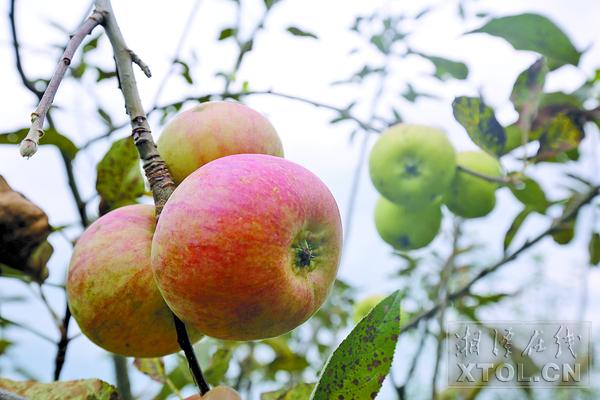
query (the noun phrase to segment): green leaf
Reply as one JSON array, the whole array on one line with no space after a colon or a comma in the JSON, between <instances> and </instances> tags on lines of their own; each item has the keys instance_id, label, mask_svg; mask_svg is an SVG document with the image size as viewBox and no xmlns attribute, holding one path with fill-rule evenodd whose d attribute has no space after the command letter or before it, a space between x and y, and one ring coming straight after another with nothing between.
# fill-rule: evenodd
<instances>
[{"instance_id":1,"label":"green leaf","mask_svg":"<svg viewBox=\"0 0 600 400\"><path fill-rule=\"evenodd\" d=\"M537 113L544 86L545 80L548 70L545 59L542 57L519 75L514 85L510 98L519 114L518 126L525 131L529 131L534 118Z\"/></svg>"},{"instance_id":2,"label":"green leaf","mask_svg":"<svg viewBox=\"0 0 600 400\"><path fill-rule=\"evenodd\" d=\"M97 379L91 379L68 381L61 381L50 383L41 383L33 381L16 381L0 378L0 388L4 389L20 396L32 399L41 400L85 399L86 400L117 400L119 396L116 388L107 383Z\"/></svg>"},{"instance_id":3,"label":"green leaf","mask_svg":"<svg viewBox=\"0 0 600 400\"><path fill-rule=\"evenodd\" d=\"M546 56L548 59L548 66L552 70L566 64L578 65L581 54L574 46L566 34L550 20L543 16L536 14L526 13L517 15L497 18L491 20L482 27L469 33L485 33L503 38L511 44L516 50L523 50L534 51Z\"/></svg>"},{"instance_id":4,"label":"green leaf","mask_svg":"<svg viewBox=\"0 0 600 400\"><path fill-rule=\"evenodd\" d=\"M434 64L436 70L434 75L441 80L445 80L449 78L455 78L453 79L463 80L467 78L469 71L467 65L463 63L436 56L432 56L420 53L415 53L424 58L425 58Z\"/></svg>"},{"instance_id":5,"label":"green leaf","mask_svg":"<svg viewBox=\"0 0 600 400\"><path fill-rule=\"evenodd\" d=\"M155 396L154 400L165 400L173 394L172 386L178 389L181 389L187 385L193 383L193 379L189 371L189 368L186 359L183 357L179 357L179 361L175 367L168 374L167 379L170 383L165 383L162 388L158 395Z\"/></svg>"},{"instance_id":6,"label":"green leaf","mask_svg":"<svg viewBox=\"0 0 600 400\"><path fill-rule=\"evenodd\" d=\"M559 113L553 118L545 123L538 132L540 144L536 158L540 160L552 159L561 153L567 152L577 148L578 145L584 137L584 133L580 126L567 115L563 113Z\"/></svg>"},{"instance_id":7,"label":"green leaf","mask_svg":"<svg viewBox=\"0 0 600 400\"><path fill-rule=\"evenodd\" d=\"M47 128L39 143L41 145L54 145L70 160L74 159L79 149L77 147L70 139L51 128ZM23 128L18 130L1 134L0 135L0 144L11 144L18 145L26 136L30 128Z\"/></svg>"},{"instance_id":8,"label":"green leaf","mask_svg":"<svg viewBox=\"0 0 600 400\"><path fill-rule=\"evenodd\" d=\"M164 362L162 358L134 358L134 365L139 371L148 376L153 380L161 383L165 383L165 367Z\"/></svg>"},{"instance_id":9,"label":"green leaf","mask_svg":"<svg viewBox=\"0 0 600 400\"><path fill-rule=\"evenodd\" d=\"M96 79L96 82L100 82L100 81L112 78L117 76L116 71L106 71L98 67L95 67L96 71L97 71L98 75Z\"/></svg>"},{"instance_id":10,"label":"green leaf","mask_svg":"<svg viewBox=\"0 0 600 400\"><path fill-rule=\"evenodd\" d=\"M311 396L311 400L350 399L367 399L375 398L386 376L389 372L400 330L400 292L396 291L381 302L359 323L333 353L323 369L318 383Z\"/></svg>"},{"instance_id":11,"label":"green leaf","mask_svg":"<svg viewBox=\"0 0 600 400\"><path fill-rule=\"evenodd\" d=\"M182 67L181 75L189 85L193 84L193 80L191 76L190 69L189 65L183 61L181 60L177 60L173 63L183 66Z\"/></svg>"},{"instance_id":12,"label":"green leaf","mask_svg":"<svg viewBox=\"0 0 600 400\"><path fill-rule=\"evenodd\" d=\"M596 266L600 264L600 233L596 232L593 232L590 238L590 241L588 246L589 254L590 259L589 260L590 264Z\"/></svg>"},{"instance_id":13,"label":"green leaf","mask_svg":"<svg viewBox=\"0 0 600 400\"><path fill-rule=\"evenodd\" d=\"M310 397L315 385L314 383L300 383L288 389L283 389L275 391L264 393L261 394L260 400L305 400Z\"/></svg>"},{"instance_id":14,"label":"green leaf","mask_svg":"<svg viewBox=\"0 0 600 400\"><path fill-rule=\"evenodd\" d=\"M6 352L7 349L13 344L12 342L5 339L0 339L0 355L1 355Z\"/></svg>"},{"instance_id":15,"label":"green leaf","mask_svg":"<svg viewBox=\"0 0 600 400\"><path fill-rule=\"evenodd\" d=\"M512 242L518 231L527 217L531 214L532 210L526 206L514 219L505 236L503 244L503 247L506 252Z\"/></svg>"},{"instance_id":16,"label":"green leaf","mask_svg":"<svg viewBox=\"0 0 600 400\"><path fill-rule=\"evenodd\" d=\"M264 0L264 3L267 10L270 10L274 5L280 1L281 0Z\"/></svg>"},{"instance_id":17,"label":"green leaf","mask_svg":"<svg viewBox=\"0 0 600 400\"><path fill-rule=\"evenodd\" d=\"M145 193L144 181L141 173L138 153L131 137L127 137L114 142L106 154L97 166L97 172L96 189L101 198L101 212L104 213L116 208L126 205L136 203L136 199Z\"/></svg>"},{"instance_id":18,"label":"green leaf","mask_svg":"<svg viewBox=\"0 0 600 400\"><path fill-rule=\"evenodd\" d=\"M102 36L102 32L91 39L83 46L82 51L84 53L86 53L95 49L96 49L98 45L99 39Z\"/></svg>"},{"instance_id":19,"label":"green leaf","mask_svg":"<svg viewBox=\"0 0 600 400\"><path fill-rule=\"evenodd\" d=\"M220 33L218 40L223 40L233 36L236 35L237 31L237 29L235 28L224 28Z\"/></svg>"},{"instance_id":20,"label":"green leaf","mask_svg":"<svg viewBox=\"0 0 600 400\"><path fill-rule=\"evenodd\" d=\"M291 26L287 28L287 32L295 36L306 37L312 38L314 39L318 39L318 36L313 33L306 31L294 26Z\"/></svg>"},{"instance_id":21,"label":"green leaf","mask_svg":"<svg viewBox=\"0 0 600 400\"><path fill-rule=\"evenodd\" d=\"M204 374L208 383L214 386L221 384L227 372L233 354L234 346L226 344L217 349L210 359L210 363Z\"/></svg>"},{"instance_id":22,"label":"green leaf","mask_svg":"<svg viewBox=\"0 0 600 400\"><path fill-rule=\"evenodd\" d=\"M503 153L506 140L506 134L503 127L499 123L496 118L493 109L484 104L483 100L479 98L469 97L462 96L455 99L452 105L455 119L464 127L472 140L476 144L484 150L493 155L499 155Z\"/></svg>"},{"instance_id":23,"label":"green leaf","mask_svg":"<svg viewBox=\"0 0 600 400\"><path fill-rule=\"evenodd\" d=\"M514 196L523 204L527 207L539 213L544 214L548 208L549 204L544 191L536 181L529 177L525 177L521 179L523 186L511 186L510 189Z\"/></svg>"}]
</instances>

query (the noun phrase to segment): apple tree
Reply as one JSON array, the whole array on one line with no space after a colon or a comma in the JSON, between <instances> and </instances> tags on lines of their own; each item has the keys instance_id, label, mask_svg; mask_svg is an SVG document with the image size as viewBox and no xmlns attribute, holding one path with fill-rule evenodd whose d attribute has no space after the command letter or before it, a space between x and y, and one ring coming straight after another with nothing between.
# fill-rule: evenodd
<instances>
[{"instance_id":1,"label":"apple tree","mask_svg":"<svg viewBox=\"0 0 600 400\"><path fill-rule=\"evenodd\" d=\"M10 0L7 20L16 72L25 90L36 99L36 108L18 129L2 130L1 145L30 159L44 146L59 154L62 170L52 171L51 180L64 173L76 222L54 227L41 202L34 202L13 189L14 182L28 182L27 174L0 177L0 287L10 287L9 296L0 296L0 399L113 399L118 398L189 399L351 399L392 398L473 399L489 391L486 387L447 388L443 379L444 339L451 334L445 322L460 319L485 323L490 309L508 307L516 298L527 299L531 289L515 281L519 293L482 285L544 241L586 252L590 269L600 263L600 228L598 224L598 183L599 69L592 74L579 64L589 49L577 48L558 22L536 13L494 15L474 0L451 1L453 18L471 29L461 31L465 36L506 43L516 55L525 52L534 57L507 90L510 111L472 86L468 62L443 56L417 45L414 38L430 27L426 20L444 7L374 7L356 16L346 32L356 44L346 58L357 71L332 82L326 91L341 101L329 102L254 83L243 74L249 57L256 55L263 64L276 55L260 53L261 38L276 34L268 24L293 0L219 1L236 18L219 29L215 42L234 48L233 64L220 63L209 75L195 52L181 51L202 2L194 2L167 71L160 79L154 99L142 98L138 80L155 78L143 56L128 46L119 24L140 24L136 18L115 13L110 0L94 0L78 28L65 38L55 70L40 79L29 76L19 25L25 4ZM331 130L345 130L357 152L341 220L336 201L319 177L289 160L276 129L263 114L243 104L257 98L276 99L292 107L302 103L315 116L328 115ZM371 183L379 197L366 210L396 267L387 290L369 297L335 273L347 264L348 248L365 234L354 225L363 205L356 199ZM76 380L61 380L76 340L98 345L110 354L115 370L114 386L79 370ZM38 382L16 353L22 333L36 338L53 351L52 382ZM84 139L65 120L81 117L64 112L55 95L70 88L92 105L97 135ZM411 117L418 101L434 102L452 113L456 124L441 127L434 116ZM11 309L47 311L55 325L52 333L17 319ZM322 40L299 21L285 27L285 40L301 40L316 51ZM55 240L66 241L73 250L59 261L69 273L59 278L48 266ZM581 82L571 89L548 89L566 68ZM516 398L538 398L536 388L525 386L510 393ZM501 208L507 226L482 223ZM162 92L175 81L180 94L162 101ZM468 150L455 149L455 134L468 136ZM581 398L595 398L598 388L576 391ZM93 162L93 174L79 168L82 159ZM93 182L93 196L85 196L82 181ZM60 311L48 298L49 291L63 303ZM402 71L416 66L416 77L404 77ZM557 398L572 389L552 388ZM131 388L139 381L148 388L141 392ZM107 106L105 98L125 110ZM372 274L379 274L375 265L367 265ZM508 203L518 210L506 213ZM260 9L258 18L247 11ZM433 36L447 34L441 27Z\"/></svg>"}]
</instances>

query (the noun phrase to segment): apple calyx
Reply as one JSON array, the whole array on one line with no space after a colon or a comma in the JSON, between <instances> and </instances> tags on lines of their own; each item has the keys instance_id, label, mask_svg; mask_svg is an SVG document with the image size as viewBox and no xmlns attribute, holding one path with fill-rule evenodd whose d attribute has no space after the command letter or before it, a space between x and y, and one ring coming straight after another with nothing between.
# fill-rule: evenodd
<instances>
[{"instance_id":1,"label":"apple calyx","mask_svg":"<svg viewBox=\"0 0 600 400\"><path fill-rule=\"evenodd\" d=\"M319 240L316 234L308 230L302 230L292 244L292 249L294 257L294 265L296 272L312 272L317 266L316 259L319 255L318 251L320 247L321 240Z\"/></svg>"}]
</instances>

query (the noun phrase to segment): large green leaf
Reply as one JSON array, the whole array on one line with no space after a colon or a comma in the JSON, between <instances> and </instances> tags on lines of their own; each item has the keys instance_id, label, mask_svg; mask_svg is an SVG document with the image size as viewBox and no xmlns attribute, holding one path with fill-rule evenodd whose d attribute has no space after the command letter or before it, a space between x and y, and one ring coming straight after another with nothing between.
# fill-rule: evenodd
<instances>
[{"instance_id":1,"label":"large green leaf","mask_svg":"<svg viewBox=\"0 0 600 400\"><path fill-rule=\"evenodd\" d=\"M78 148L70 139L51 128L47 128L44 132L45 132L39 142L40 145L54 145L71 160L73 160L78 152ZM0 134L0 144L10 144L19 145L26 136L30 128L23 128L18 130Z\"/></svg>"},{"instance_id":2,"label":"large green leaf","mask_svg":"<svg viewBox=\"0 0 600 400\"><path fill-rule=\"evenodd\" d=\"M92 379L69 381L62 381L50 383L41 383L33 381L13 381L8 379L0 378L0 388L24 397L37 400L62 400L66 399L73 400L118 400L119 396L116 388L107 383L97 379Z\"/></svg>"},{"instance_id":3,"label":"large green leaf","mask_svg":"<svg viewBox=\"0 0 600 400\"><path fill-rule=\"evenodd\" d=\"M481 27L469 33L485 33L505 39L516 49L534 51L539 53L548 57L548 65L551 70L555 69L563 65L568 64L577 65L579 61L581 54L574 46L568 36L550 20L543 16L536 14L527 13L518 15L496 18L491 20Z\"/></svg>"},{"instance_id":4,"label":"large green leaf","mask_svg":"<svg viewBox=\"0 0 600 400\"><path fill-rule=\"evenodd\" d=\"M449 78L453 78L463 80L467 78L469 71L467 65L464 63L455 61L445 58L436 56L432 56L420 53L414 53L430 61L435 67L435 71L434 75L438 78L442 80Z\"/></svg>"},{"instance_id":5,"label":"large green leaf","mask_svg":"<svg viewBox=\"0 0 600 400\"><path fill-rule=\"evenodd\" d=\"M529 130L532 122L537 112L542 94L545 80L548 70L545 59L542 57L519 75L514 85L510 98L519 114L519 119L518 123L519 127L525 131Z\"/></svg>"},{"instance_id":6,"label":"large green leaf","mask_svg":"<svg viewBox=\"0 0 600 400\"><path fill-rule=\"evenodd\" d=\"M313 389L315 385L314 383L300 383L288 389L283 389L276 391L264 393L261 394L260 400L305 400L309 398Z\"/></svg>"},{"instance_id":7,"label":"large green leaf","mask_svg":"<svg viewBox=\"0 0 600 400\"><path fill-rule=\"evenodd\" d=\"M499 155L503 153L506 140L506 134L504 129L496 119L493 109L487 106L481 98L467 97L463 96L455 99L452 105L455 119L464 127L474 143L492 155Z\"/></svg>"},{"instance_id":8,"label":"large green leaf","mask_svg":"<svg viewBox=\"0 0 600 400\"><path fill-rule=\"evenodd\" d=\"M318 383L311 396L311 400L352 399L372 399L377 395L386 376L389 372L400 330L400 292L396 291L381 302L359 323L333 353L323 369Z\"/></svg>"},{"instance_id":9,"label":"large green leaf","mask_svg":"<svg viewBox=\"0 0 600 400\"><path fill-rule=\"evenodd\" d=\"M131 137L127 137L114 142L107 153L99 163L97 167L97 175L96 188L101 198L101 214L116 208L126 205L135 203L137 198L145 193L144 181L141 172L138 153Z\"/></svg>"}]
</instances>

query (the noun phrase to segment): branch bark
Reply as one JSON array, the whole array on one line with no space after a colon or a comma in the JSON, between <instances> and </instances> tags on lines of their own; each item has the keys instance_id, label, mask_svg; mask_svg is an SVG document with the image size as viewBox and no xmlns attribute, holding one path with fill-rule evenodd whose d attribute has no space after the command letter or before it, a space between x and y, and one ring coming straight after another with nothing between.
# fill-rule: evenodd
<instances>
[{"instance_id":1,"label":"branch bark","mask_svg":"<svg viewBox=\"0 0 600 400\"><path fill-rule=\"evenodd\" d=\"M31 115L31 127L27 135L20 145L20 154L25 157L30 157L36 153L40 138L44 135L43 127L47 112L52 104L57 91L77 49L80 45L86 36L90 34L96 26L102 22L103 16L100 11L95 10L76 31L69 41L50 81L36 109Z\"/></svg>"},{"instance_id":2,"label":"branch bark","mask_svg":"<svg viewBox=\"0 0 600 400\"><path fill-rule=\"evenodd\" d=\"M152 191L155 205L156 217L158 219L166 202L175 189L175 184L169 172L165 163L161 158L152 137L149 124L139 94L133 68L133 63L137 63L148 76L149 70L137 55L127 47L114 14L110 0L96 0L95 5L104 15L103 26L112 46L116 64L120 87L124 97L126 111L130 119L133 139L141 159L144 170ZM177 316L173 314L174 323L176 328L178 342L183 350L193 375L201 394L205 394L209 389L196 358L184 324Z\"/></svg>"}]
</instances>

